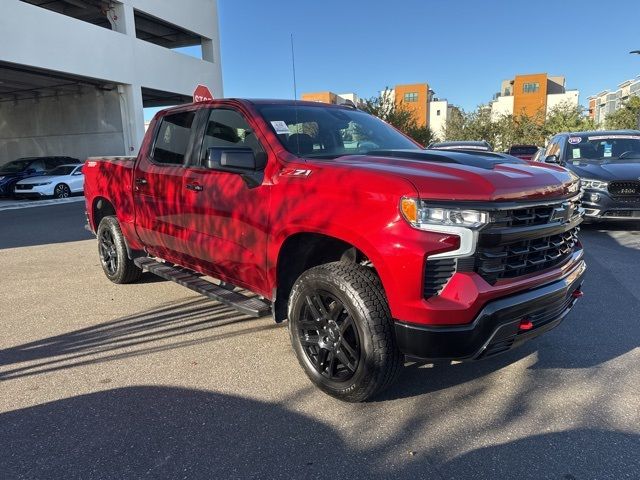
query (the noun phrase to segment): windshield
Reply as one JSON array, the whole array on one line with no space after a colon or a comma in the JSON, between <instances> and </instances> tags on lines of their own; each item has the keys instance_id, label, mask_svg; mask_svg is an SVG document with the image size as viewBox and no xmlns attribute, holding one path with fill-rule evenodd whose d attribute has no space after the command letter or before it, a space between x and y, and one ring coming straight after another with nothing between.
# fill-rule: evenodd
<instances>
[{"instance_id":1,"label":"windshield","mask_svg":"<svg viewBox=\"0 0 640 480\"><path fill-rule=\"evenodd\" d=\"M593 134L595 135L575 136L570 136L567 141L567 147L565 157L565 162L590 162L599 163L613 161L622 161L631 160L638 161L640 158L640 135L619 135L605 134L601 135Z\"/></svg>"},{"instance_id":2,"label":"windshield","mask_svg":"<svg viewBox=\"0 0 640 480\"><path fill-rule=\"evenodd\" d=\"M19 173L25 170L33 160L31 159L19 159L10 162L1 167L0 166L0 171L7 173Z\"/></svg>"},{"instance_id":3,"label":"windshield","mask_svg":"<svg viewBox=\"0 0 640 480\"><path fill-rule=\"evenodd\" d=\"M77 167L73 166L60 166L56 168L46 173L48 174L46 175L57 176L70 175L74 170Z\"/></svg>"},{"instance_id":4,"label":"windshield","mask_svg":"<svg viewBox=\"0 0 640 480\"><path fill-rule=\"evenodd\" d=\"M334 107L299 105L263 105L258 107L260 112L267 122L271 124L284 147L290 152L302 157L332 159L344 155L363 154L382 149L420 149L416 144L381 120L373 116L357 110L340 109Z\"/></svg>"}]
</instances>

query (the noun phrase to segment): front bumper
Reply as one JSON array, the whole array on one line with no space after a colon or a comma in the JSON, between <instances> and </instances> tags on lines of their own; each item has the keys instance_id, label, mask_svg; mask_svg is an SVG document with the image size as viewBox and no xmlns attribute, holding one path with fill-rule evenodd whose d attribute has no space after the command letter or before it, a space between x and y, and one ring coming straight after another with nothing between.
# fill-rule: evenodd
<instances>
[{"instance_id":1,"label":"front bumper","mask_svg":"<svg viewBox=\"0 0 640 480\"><path fill-rule=\"evenodd\" d=\"M20 198L30 198L35 199L48 197L53 196L53 186L49 184L45 185L32 186L27 189L21 188L20 189L21 185L16 185L14 189L14 196Z\"/></svg>"},{"instance_id":2,"label":"front bumper","mask_svg":"<svg viewBox=\"0 0 640 480\"><path fill-rule=\"evenodd\" d=\"M436 360L471 360L491 356L508 350L557 326L569 312L579 296L575 292L580 291L586 267L584 261L580 261L576 267L562 279L538 288L492 301L485 305L473 322L467 325L447 326L425 326L395 321L395 333L400 350L407 356L418 358ZM530 322L527 330L520 329L523 321Z\"/></svg>"},{"instance_id":3,"label":"front bumper","mask_svg":"<svg viewBox=\"0 0 640 480\"><path fill-rule=\"evenodd\" d=\"M582 198L582 204L585 211L585 218L595 220L640 220L640 197L630 196L632 197L620 197L614 198L606 192L600 191L590 190L585 192Z\"/></svg>"}]
</instances>

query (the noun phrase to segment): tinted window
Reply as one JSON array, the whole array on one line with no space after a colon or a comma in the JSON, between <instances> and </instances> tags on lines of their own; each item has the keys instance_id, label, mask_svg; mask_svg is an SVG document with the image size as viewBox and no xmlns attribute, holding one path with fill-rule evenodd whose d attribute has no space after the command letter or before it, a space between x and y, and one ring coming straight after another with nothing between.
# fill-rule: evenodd
<instances>
[{"instance_id":1,"label":"tinted window","mask_svg":"<svg viewBox=\"0 0 640 480\"><path fill-rule=\"evenodd\" d=\"M195 116L195 112L182 112L163 117L158 132L154 146L152 157L154 162L162 164L168 164L183 165L189 142L193 121Z\"/></svg>"},{"instance_id":2,"label":"tinted window","mask_svg":"<svg viewBox=\"0 0 640 480\"><path fill-rule=\"evenodd\" d=\"M7 173L16 173L24 171L28 167L31 162L31 159L18 159L20 160L15 160L8 163L1 167L0 168L1 171Z\"/></svg>"},{"instance_id":3,"label":"tinted window","mask_svg":"<svg viewBox=\"0 0 640 480\"><path fill-rule=\"evenodd\" d=\"M538 150L538 147L534 146L520 146L516 147L511 147L510 151L509 153L513 155L531 155L535 154Z\"/></svg>"},{"instance_id":4,"label":"tinted window","mask_svg":"<svg viewBox=\"0 0 640 480\"><path fill-rule=\"evenodd\" d=\"M45 162L43 160L39 159L34 161L29 165L28 169L33 169L37 172L41 172L46 170Z\"/></svg>"},{"instance_id":5,"label":"tinted window","mask_svg":"<svg viewBox=\"0 0 640 480\"><path fill-rule=\"evenodd\" d=\"M256 153L262 152L263 150L254 133L245 120L238 112L232 110L222 109L212 109L210 114L204 136L201 154L201 159L206 156L207 149L212 147L231 148L237 148L239 147L250 148Z\"/></svg>"}]
</instances>

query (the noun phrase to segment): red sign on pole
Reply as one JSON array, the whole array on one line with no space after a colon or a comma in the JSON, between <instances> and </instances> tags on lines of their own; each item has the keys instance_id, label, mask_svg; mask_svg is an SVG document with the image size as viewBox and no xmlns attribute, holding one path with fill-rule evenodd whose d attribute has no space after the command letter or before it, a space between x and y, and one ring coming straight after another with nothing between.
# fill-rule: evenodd
<instances>
[{"instance_id":1,"label":"red sign on pole","mask_svg":"<svg viewBox=\"0 0 640 480\"><path fill-rule=\"evenodd\" d=\"M201 102L210 101L214 99L213 95L207 86L199 84L195 89L193 93L193 103Z\"/></svg>"}]
</instances>

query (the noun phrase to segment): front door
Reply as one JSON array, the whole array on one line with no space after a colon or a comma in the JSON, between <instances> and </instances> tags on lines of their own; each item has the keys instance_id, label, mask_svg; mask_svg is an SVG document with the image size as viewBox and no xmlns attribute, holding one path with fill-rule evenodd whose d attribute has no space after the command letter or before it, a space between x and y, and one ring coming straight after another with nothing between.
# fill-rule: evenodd
<instances>
[{"instance_id":1,"label":"front door","mask_svg":"<svg viewBox=\"0 0 640 480\"><path fill-rule=\"evenodd\" d=\"M193 166L187 168L183 181L183 222L188 231L188 251L200 269L226 281L260 292L266 292L266 252L270 186L259 173L257 182L249 182L240 174L215 171L203 167L208 147L221 147L225 148L250 147L256 155L265 155L265 151L249 124L239 112L228 108L210 109L206 116L202 146L194 149Z\"/></svg>"}]
</instances>

